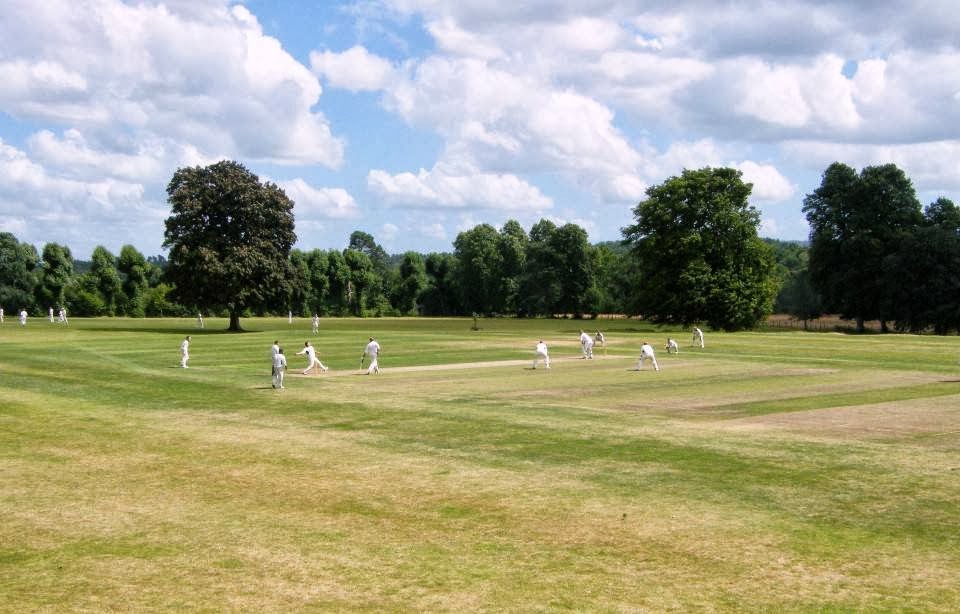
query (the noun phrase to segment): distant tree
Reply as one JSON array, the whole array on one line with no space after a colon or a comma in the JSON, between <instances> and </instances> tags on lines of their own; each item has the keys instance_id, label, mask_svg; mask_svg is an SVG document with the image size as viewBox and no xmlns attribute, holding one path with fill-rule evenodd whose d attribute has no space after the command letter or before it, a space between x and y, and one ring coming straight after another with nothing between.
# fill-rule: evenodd
<instances>
[{"instance_id":1,"label":"distant tree","mask_svg":"<svg viewBox=\"0 0 960 614\"><path fill-rule=\"evenodd\" d=\"M554 248L554 237L558 227L550 220L542 219L533 225L530 231L525 270L520 287L522 311L524 315L553 315L559 313L559 305L563 291L560 278L560 256Z\"/></svg>"},{"instance_id":2,"label":"distant tree","mask_svg":"<svg viewBox=\"0 0 960 614\"><path fill-rule=\"evenodd\" d=\"M785 280L776 300L775 308L777 312L789 314L798 320L802 321L806 330L809 320L818 318L822 313L822 304L819 295L810 282L808 269L803 269L789 273Z\"/></svg>"},{"instance_id":3,"label":"distant tree","mask_svg":"<svg viewBox=\"0 0 960 614\"><path fill-rule=\"evenodd\" d=\"M647 190L647 198L634 208L635 224L624 229L624 236L630 243L637 261L641 285L635 289L635 306L644 316L654 321L685 324L704 322L715 328L734 330L754 327L771 312L777 289L772 251L758 236L759 212L747 202L752 186L742 181L740 171L728 168L705 168L697 170L689 170Z\"/></svg>"},{"instance_id":4,"label":"distant tree","mask_svg":"<svg viewBox=\"0 0 960 614\"><path fill-rule=\"evenodd\" d=\"M102 315L116 315L124 300L122 284L117 268L117 258L103 246L97 246L92 253L92 265L90 271L84 275L91 281L92 286L103 302Z\"/></svg>"},{"instance_id":5,"label":"distant tree","mask_svg":"<svg viewBox=\"0 0 960 614\"><path fill-rule=\"evenodd\" d=\"M524 312L530 315L572 314L576 317L595 312L600 300L600 296L595 284L593 247L589 244L586 230L575 224L568 224L558 227L548 220L541 220L531 228L525 272L521 286L522 301Z\"/></svg>"},{"instance_id":6,"label":"distant tree","mask_svg":"<svg viewBox=\"0 0 960 614\"><path fill-rule=\"evenodd\" d=\"M394 291L394 306L399 313L403 315L413 314L417 311L418 300L421 293L427 285L427 277L424 262L422 256L415 252L409 251L404 254L398 270L397 281Z\"/></svg>"},{"instance_id":7,"label":"distant tree","mask_svg":"<svg viewBox=\"0 0 960 614\"><path fill-rule=\"evenodd\" d=\"M424 264L426 279L426 285L421 293L420 298L425 315L455 315L463 313L459 300L460 294L457 277L457 258L451 254L432 253L427 255Z\"/></svg>"},{"instance_id":8,"label":"distant tree","mask_svg":"<svg viewBox=\"0 0 960 614\"><path fill-rule=\"evenodd\" d=\"M51 307L64 305L64 291L74 274L73 259L69 248L55 243L47 243L43 249L41 258L40 281L37 289L38 305Z\"/></svg>"},{"instance_id":9,"label":"distant tree","mask_svg":"<svg viewBox=\"0 0 960 614\"><path fill-rule=\"evenodd\" d=\"M387 270L389 257L383 248L379 245L371 234L356 229L350 236L347 249L359 251L367 255L378 274L382 274Z\"/></svg>"},{"instance_id":10,"label":"distant tree","mask_svg":"<svg viewBox=\"0 0 960 614\"><path fill-rule=\"evenodd\" d=\"M520 280L525 268L529 237L518 221L512 219L507 221L499 231L500 273L501 284L498 293L502 298L502 311L509 313L517 313L520 303Z\"/></svg>"},{"instance_id":11,"label":"distant tree","mask_svg":"<svg viewBox=\"0 0 960 614\"><path fill-rule=\"evenodd\" d=\"M230 317L229 330L240 331L240 317L245 309L262 307L287 296L293 273L288 255L295 241L293 203L279 187L272 183L261 183L258 177L237 162L223 161L209 166L178 169L166 189L173 214L167 219L164 246L171 249L165 276L175 285L174 295L182 303L208 309L227 309Z\"/></svg>"},{"instance_id":12,"label":"distant tree","mask_svg":"<svg viewBox=\"0 0 960 614\"><path fill-rule=\"evenodd\" d=\"M31 311L34 307L34 295L37 279L39 260L36 249L31 244L19 242L13 234L6 232L0 232L0 305L10 314L22 308Z\"/></svg>"},{"instance_id":13,"label":"distant tree","mask_svg":"<svg viewBox=\"0 0 960 614\"><path fill-rule=\"evenodd\" d=\"M367 256L372 266L372 275L365 280L366 285L364 291L364 309L381 316L385 310L389 309L387 295L389 288L391 275L390 260L386 252L369 233L357 230L351 233L347 250L357 251Z\"/></svg>"},{"instance_id":14,"label":"distant tree","mask_svg":"<svg viewBox=\"0 0 960 614\"><path fill-rule=\"evenodd\" d=\"M864 320L879 319L886 330L886 320L893 318L894 300L883 263L887 255L900 251L902 242L922 224L922 210L911 182L901 170L892 164L864 168L859 175L849 166L835 162L825 170L820 187L805 197L803 209L810 227L810 281L823 298L825 308L855 320L859 331L864 331Z\"/></svg>"},{"instance_id":15,"label":"distant tree","mask_svg":"<svg viewBox=\"0 0 960 614\"><path fill-rule=\"evenodd\" d=\"M351 271L342 252L338 251L330 251L327 255L327 266L326 277L329 283L328 303L330 312L339 315L346 315L350 313L352 301L354 297L351 281Z\"/></svg>"},{"instance_id":16,"label":"distant tree","mask_svg":"<svg viewBox=\"0 0 960 614\"><path fill-rule=\"evenodd\" d=\"M952 330L960 330L960 209L947 199L940 198L925 209L923 224L901 241L899 249L884 258L883 266L892 295L893 314L897 329L918 333L932 326L934 333L943 335Z\"/></svg>"},{"instance_id":17,"label":"distant tree","mask_svg":"<svg viewBox=\"0 0 960 614\"><path fill-rule=\"evenodd\" d=\"M500 236L496 229L488 224L481 224L469 230L459 233L454 242L455 255L458 263L457 274L464 307L469 311L487 314L501 313L505 306L504 286L502 282L503 256L500 247Z\"/></svg>"},{"instance_id":18,"label":"distant tree","mask_svg":"<svg viewBox=\"0 0 960 614\"><path fill-rule=\"evenodd\" d=\"M308 304L311 293L311 278L308 255L301 250L293 249L290 254L290 262L292 274L285 303L286 308L299 316L312 314L312 310Z\"/></svg>"},{"instance_id":19,"label":"distant tree","mask_svg":"<svg viewBox=\"0 0 960 614\"><path fill-rule=\"evenodd\" d=\"M329 255L325 250L314 249L307 254L307 261L309 276L307 303L309 310L312 314L321 314L326 315L328 311L328 298L330 293L331 283L328 276L329 262Z\"/></svg>"},{"instance_id":20,"label":"distant tree","mask_svg":"<svg viewBox=\"0 0 960 614\"><path fill-rule=\"evenodd\" d=\"M343 257L349 272L348 304L351 310L352 315L359 316L365 315L365 311L371 306L373 297L377 295L380 278L377 274L370 258L367 253L354 249L346 249L343 253Z\"/></svg>"},{"instance_id":21,"label":"distant tree","mask_svg":"<svg viewBox=\"0 0 960 614\"><path fill-rule=\"evenodd\" d=\"M151 274L153 267L139 251L131 245L123 245L117 260L117 269L122 277L122 311L129 316L140 317L145 316L145 295L150 286Z\"/></svg>"}]
</instances>

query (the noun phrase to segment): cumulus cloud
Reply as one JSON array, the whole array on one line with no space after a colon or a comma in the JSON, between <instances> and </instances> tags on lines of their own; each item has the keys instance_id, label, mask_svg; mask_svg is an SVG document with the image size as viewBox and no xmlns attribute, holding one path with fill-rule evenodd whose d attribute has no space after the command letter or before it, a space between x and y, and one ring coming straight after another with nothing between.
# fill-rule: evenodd
<instances>
[{"instance_id":1,"label":"cumulus cloud","mask_svg":"<svg viewBox=\"0 0 960 614\"><path fill-rule=\"evenodd\" d=\"M797 187L781 174L776 167L770 164L761 164L751 161L745 161L732 165L742 171L744 181L753 184L752 199L763 201L784 201L794 196L797 192Z\"/></svg>"},{"instance_id":2,"label":"cumulus cloud","mask_svg":"<svg viewBox=\"0 0 960 614\"><path fill-rule=\"evenodd\" d=\"M796 141L785 144L784 149L791 158L813 167L825 160L842 162L858 169L872 165L894 163L904 171L923 192L951 192L960 190L960 140L945 140L930 142L886 145L850 144L823 142Z\"/></svg>"},{"instance_id":3,"label":"cumulus cloud","mask_svg":"<svg viewBox=\"0 0 960 614\"><path fill-rule=\"evenodd\" d=\"M359 211L355 200L346 190L339 188L317 188L310 185L300 177L295 179L277 182L287 195L295 204L294 212L299 222L301 218L305 220L326 219L339 219L356 217Z\"/></svg>"},{"instance_id":4,"label":"cumulus cloud","mask_svg":"<svg viewBox=\"0 0 960 614\"><path fill-rule=\"evenodd\" d=\"M477 172L460 173L455 169L438 166L429 171L421 168L417 174L406 172L392 175L382 170L371 170L368 176L368 188L377 196L390 205L417 208L431 208L435 207L457 209L471 208L504 210L537 211L549 209L553 205L552 200L541 193L538 188L514 175Z\"/></svg>"},{"instance_id":5,"label":"cumulus cloud","mask_svg":"<svg viewBox=\"0 0 960 614\"><path fill-rule=\"evenodd\" d=\"M29 157L26 152L0 142L0 208L9 220L30 220L20 230L22 240L38 243L57 241L73 246L79 255L91 251L98 239L88 230L92 227L110 227L112 238L125 237L129 240L147 224L160 229L166 212L164 207L145 198L144 186L138 183L108 178L90 182L52 173ZM153 247L159 248L159 238Z\"/></svg>"},{"instance_id":6,"label":"cumulus cloud","mask_svg":"<svg viewBox=\"0 0 960 614\"><path fill-rule=\"evenodd\" d=\"M353 91L379 90L385 88L394 77L394 69L390 61L372 54L362 46L355 46L339 54L330 51L310 52L310 64L315 73L325 78L332 86Z\"/></svg>"},{"instance_id":7,"label":"cumulus cloud","mask_svg":"<svg viewBox=\"0 0 960 614\"><path fill-rule=\"evenodd\" d=\"M35 2L6 2L0 29L0 79L11 86L0 89L0 109L13 117L57 123L84 132L88 147L110 154L117 134L141 141L168 138L194 147L206 155L259 159L280 163L315 163L337 168L343 160L343 142L332 134L327 118L313 109L322 93L318 80L309 70L289 55L276 39L265 35L256 18L240 4L230 8L223 2L156 4L140 3L132 5L116 0L96 0L81 4L60 0L49 0L40 11Z\"/></svg>"}]
</instances>

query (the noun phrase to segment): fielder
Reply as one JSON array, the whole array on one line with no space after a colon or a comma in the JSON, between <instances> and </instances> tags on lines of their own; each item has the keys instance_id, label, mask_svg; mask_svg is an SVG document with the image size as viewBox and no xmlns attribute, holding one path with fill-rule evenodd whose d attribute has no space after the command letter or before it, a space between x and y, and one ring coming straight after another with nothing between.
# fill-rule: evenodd
<instances>
[{"instance_id":1,"label":"fielder","mask_svg":"<svg viewBox=\"0 0 960 614\"><path fill-rule=\"evenodd\" d=\"M647 360L650 360L656 372L660 372L660 368L656 359L653 347L645 341L641 344L640 355L637 365L637 369L638 371L642 370L643 363Z\"/></svg>"},{"instance_id":2,"label":"fielder","mask_svg":"<svg viewBox=\"0 0 960 614\"><path fill-rule=\"evenodd\" d=\"M65 325L69 324L68 323L66 312L65 308L61 307L59 310L59 322L64 324Z\"/></svg>"},{"instance_id":3,"label":"fielder","mask_svg":"<svg viewBox=\"0 0 960 614\"><path fill-rule=\"evenodd\" d=\"M278 347L276 352L273 357L272 374L272 384L274 389L283 389L284 374L287 367L287 361L282 349Z\"/></svg>"},{"instance_id":4,"label":"fielder","mask_svg":"<svg viewBox=\"0 0 960 614\"><path fill-rule=\"evenodd\" d=\"M317 333L318 335L319 323L319 318L318 314L314 313L312 320L312 334L316 335Z\"/></svg>"},{"instance_id":5,"label":"fielder","mask_svg":"<svg viewBox=\"0 0 960 614\"><path fill-rule=\"evenodd\" d=\"M370 361L366 374L379 374L378 357L382 350L380 344L371 336L361 356L361 366L362 368L365 357L369 357Z\"/></svg>"},{"instance_id":6,"label":"fielder","mask_svg":"<svg viewBox=\"0 0 960 614\"><path fill-rule=\"evenodd\" d=\"M541 338L536 346L535 352L535 356L532 369L536 369L539 361L543 361L546 369L550 369L550 362L547 345Z\"/></svg>"},{"instance_id":7,"label":"fielder","mask_svg":"<svg viewBox=\"0 0 960 614\"><path fill-rule=\"evenodd\" d=\"M581 329L580 334L580 342L582 347L583 359L593 359L593 349L594 341L592 337Z\"/></svg>"},{"instance_id":8,"label":"fielder","mask_svg":"<svg viewBox=\"0 0 960 614\"><path fill-rule=\"evenodd\" d=\"M694 347L698 347L702 349L705 348L703 331L698 327L693 327L693 337L692 342Z\"/></svg>"},{"instance_id":9,"label":"fielder","mask_svg":"<svg viewBox=\"0 0 960 614\"><path fill-rule=\"evenodd\" d=\"M202 314L202 312L198 312L197 319L197 324L198 328L203 329L204 327L204 322Z\"/></svg>"},{"instance_id":10,"label":"fielder","mask_svg":"<svg viewBox=\"0 0 960 614\"><path fill-rule=\"evenodd\" d=\"M317 357L315 349L309 341L305 341L304 348L296 355L306 355L308 362L308 366L302 373L306 375L315 368L319 368L321 372L326 372L328 369Z\"/></svg>"},{"instance_id":11,"label":"fielder","mask_svg":"<svg viewBox=\"0 0 960 614\"><path fill-rule=\"evenodd\" d=\"M28 315L27 311L25 309L21 309L19 313L19 323L21 327L26 326L27 319Z\"/></svg>"},{"instance_id":12,"label":"fielder","mask_svg":"<svg viewBox=\"0 0 960 614\"><path fill-rule=\"evenodd\" d=\"M55 322L54 317L54 312L53 307L50 307L48 311L49 315L49 320L50 324Z\"/></svg>"},{"instance_id":13,"label":"fielder","mask_svg":"<svg viewBox=\"0 0 960 614\"><path fill-rule=\"evenodd\" d=\"M676 340L672 338L668 338L666 343L665 348L669 354L674 353L679 353L679 346Z\"/></svg>"},{"instance_id":14,"label":"fielder","mask_svg":"<svg viewBox=\"0 0 960 614\"><path fill-rule=\"evenodd\" d=\"M191 340L191 336L187 335L181 344L180 349L180 353L181 357L180 364L181 368L188 368L187 363L189 359L189 347Z\"/></svg>"}]
</instances>

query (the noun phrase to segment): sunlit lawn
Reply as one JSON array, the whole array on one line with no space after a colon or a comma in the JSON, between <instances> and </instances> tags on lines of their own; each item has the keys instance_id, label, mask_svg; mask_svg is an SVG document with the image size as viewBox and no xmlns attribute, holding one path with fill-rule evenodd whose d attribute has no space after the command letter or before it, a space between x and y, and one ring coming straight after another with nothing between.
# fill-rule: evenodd
<instances>
[{"instance_id":1,"label":"sunlit lawn","mask_svg":"<svg viewBox=\"0 0 960 614\"><path fill-rule=\"evenodd\" d=\"M311 336L309 320L245 319L245 334L224 333L225 320L208 320L202 332L189 320L74 319L68 328L33 319L25 329L6 321L0 333L0 611L502 611L875 610L956 611L960 601L960 338L786 332L725 334L708 331L706 350L691 349L689 333L629 320L602 321L608 342L593 361L578 360L580 323L572 320L482 320L476 332L471 319L322 319L320 335ZM270 344L278 338L291 359L286 391L270 387ZM360 375L360 355L369 335L384 346L380 376ZM332 372L321 376L300 376L305 361L293 353L311 340ZM633 370L641 341L652 341L664 371ZM552 370L529 370L534 345L541 336L551 346ZM190 369L178 369L179 342L192 334ZM661 349L668 334L680 340L681 354L670 357ZM437 368L452 363L481 363L467 368Z\"/></svg>"}]
</instances>

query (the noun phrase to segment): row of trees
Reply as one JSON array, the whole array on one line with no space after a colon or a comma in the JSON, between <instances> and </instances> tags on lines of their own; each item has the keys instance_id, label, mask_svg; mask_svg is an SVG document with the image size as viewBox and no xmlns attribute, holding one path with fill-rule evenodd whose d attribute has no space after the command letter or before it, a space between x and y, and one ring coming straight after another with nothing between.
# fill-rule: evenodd
<instances>
[{"instance_id":1,"label":"row of trees","mask_svg":"<svg viewBox=\"0 0 960 614\"><path fill-rule=\"evenodd\" d=\"M238 329L241 314L287 313L333 315L452 315L476 313L527 316L610 313L641 314L652 321L685 324L699 322L730 330L754 327L775 308L806 320L828 310L854 319L892 321L898 329L918 331L930 327L941 334L960 326L960 286L956 273L960 258L960 211L943 198L922 210L908 178L893 165L865 168L860 174L840 163L827 168L821 186L804 200L804 209L811 226L811 245L758 239L759 214L748 202L751 186L732 168L688 170L648 190L646 199L633 208L635 223L623 230L623 241L591 245L583 227L541 220L527 231L513 219L498 229L485 223L458 234L450 253L388 255L369 233L355 231L344 250L295 250L293 204L276 184L264 183L237 162L221 162L211 166L179 169L167 189L172 212L166 223L165 243L170 259L146 258L131 246L124 246L117 258L102 246L95 249L90 262L76 267L67 247L48 243L42 254L8 234L0 234L0 304L19 308L64 305L75 315L170 315L212 311L230 315L231 328Z\"/></svg>"},{"instance_id":2,"label":"row of trees","mask_svg":"<svg viewBox=\"0 0 960 614\"><path fill-rule=\"evenodd\" d=\"M863 330L865 320L879 320L885 332L890 321L899 330L918 332L931 327L938 335L960 328L960 210L949 199L941 198L923 208L908 177L894 164L867 167L858 172L845 164L834 163L825 172L820 186L805 198L803 210L811 227L808 278L816 302L810 303L813 312L824 310L838 313L857 322L857 329Z\"/></svg>"},{"instance_id":3,"label":"row of trees","mask_svg":"<svg viewBox=\"0 0 960 614\"><path fill-rule=\"evenodd\" d=\"M127 315L135 317L169 315L185 312L168 298L172 287L163 280L163 268L151 262L132 246L124 245L117 257L100 245L95 249L89 262L78 263L74 260L68 247L54 243L47 243L39 256L34 245L19 242L11 233L0 233L0 302L0 306L18 310L22 308L34 312L53 307L66 306L75 315Z\"/></svg>"}]
</instances>

